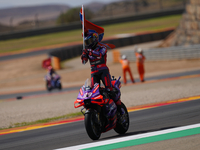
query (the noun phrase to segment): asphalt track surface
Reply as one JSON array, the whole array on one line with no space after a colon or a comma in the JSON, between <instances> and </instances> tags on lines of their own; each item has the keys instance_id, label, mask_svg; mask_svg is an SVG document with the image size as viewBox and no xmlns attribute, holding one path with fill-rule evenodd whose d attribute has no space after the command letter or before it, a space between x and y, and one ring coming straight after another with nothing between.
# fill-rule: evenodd
<instances>
[{"instance_id":1,"label":"asphalt track surface","mask_svg":"<svg viewBox=\"0 0 200 150\"><path fill-rule=\"evenodd\" d=\"M174 104L148 109L132 112L129 113L130 117L130 127L128 131L125 135L119 135L112 130L108 132L102 134L98 141L103 141L116 138L123 137L156 131L178 127L182 126L195 124L200 122L200 99L190 101ZM0 136L0 149L3 150L37 150L47 150L66 147L88 143L92 143L93 142L88 136L85 130L84 123L83 121L74 122L50 127L33 130L3 135Z\"/></svg>"},{"instance_id":2,"label":"asphalt track surface","mask_svg":"<svg viewBox=\"0 0 200 150\"><path fill-rule=\"evenodd\" d=\"M37 96L50 93L56 93L60 92L59 90L55 89L50 92L46 91L48 90L35 91L20 93L5 94L0 95L0 99L11 99L15 98L17 99L18 97L21 98L28 96L34 96L38 95ZM169 74L157 76L145 78L146 81L157 80L173 78L184 76L186 76L200 74L200 70L196 70L194 71L189 71L178 73ZM76 86L78 87L63 88L62 91L62 92L78 90L80 89L80 86ZM135 79L136 82L140 82L139 79Z\"/></svg>"}]
</instances>

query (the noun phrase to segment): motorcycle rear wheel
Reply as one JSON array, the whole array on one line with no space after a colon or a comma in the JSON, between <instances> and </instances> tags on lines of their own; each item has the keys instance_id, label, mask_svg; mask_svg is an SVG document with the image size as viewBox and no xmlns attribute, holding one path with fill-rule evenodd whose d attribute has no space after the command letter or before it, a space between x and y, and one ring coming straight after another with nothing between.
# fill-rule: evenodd
<instances>
[{"instance_id":1,"label":"motorcycle rear wheel","mask_svg":"<svg viewBox=\"0 0 200 150\"><path fill-rule=\"evenodd\" d=\"M122 115L118 115L116 126L114 129L117 133L122 134L126 133L129 127L129 115L126 107L121 101L121 106L124 110L125 112L126 113L121 116ZM122 122L121 117L123 117L124 121L125 122Z\"/></svg>"},{"instance_id":2,"label":"motorcycle rear wheel","mask_svg":"<svg viewBox=\"0 0 200 150\"><path fill-rule=\"evenodd\" d=\"M99 124L97 120L98 120L97 116L97 112L92 110L89 111L89 112L85 114L85 118L84 123L85 121L85 126L88 136L93 140L98 140L100 138L101 134L101 129Z\"/></svg>"}]
</instances>

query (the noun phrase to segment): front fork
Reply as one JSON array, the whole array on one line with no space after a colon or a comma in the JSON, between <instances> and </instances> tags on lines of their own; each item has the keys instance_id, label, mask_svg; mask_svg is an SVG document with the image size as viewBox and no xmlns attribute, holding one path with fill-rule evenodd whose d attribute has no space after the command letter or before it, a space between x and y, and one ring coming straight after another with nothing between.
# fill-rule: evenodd
<instances>
[{"instance_id":1,"label":"front fork","mask_svg":"<svg viewBox=\"0 0 200 150\"><path fill-rule=\"evenodd\" d=\"M95 121L94 119L95 123L96 123L100 125L100 127L102 127L101 116L100 118L100 113L96 111L95 116ZM81 111L84 116L85 116L86 113L91 113L91 109L82 108ZM82 110L86 109L86 111L85 112Z\"/></svg>"},{"instance_id":2,"label":"front fork","mask_svg":"<svg viewBox=\"0 0 200 150\"><path fill-rule=\"evenodd\" d=\"M85 112L82 111L86 108L82 108L81 111L84 116L85 116Z\"/></svg>"}]
</instances>

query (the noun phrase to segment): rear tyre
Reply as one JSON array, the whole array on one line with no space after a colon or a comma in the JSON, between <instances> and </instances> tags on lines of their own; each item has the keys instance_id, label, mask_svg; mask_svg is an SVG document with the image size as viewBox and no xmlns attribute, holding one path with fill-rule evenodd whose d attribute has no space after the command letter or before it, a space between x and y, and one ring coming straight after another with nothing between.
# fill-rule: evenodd
<instances>
[{"instance_id":1,"label":"rear tyre","mask_svg":"<svg viewBox=\"0 0 200 150\"><path fill-rule=\"evenodd\" d=\"M118 112L118 116L116 126L114 129L117 133L122 134L126 133L129 127L129 115L126 107L121 101L121 108L123 108L125 112L123 115L119 115L121 114Z\"/></svg>"},{"instance_id":2,"label":"rear tyre","mask_svg":"<svg viewBox=\"0 0 200 150\"><path fill-rule=\"evenodd\" d=\"M90 110L89 112L85 114L85 121L84 119L85 123L85 127L88 135L92 140L98 140L100 138L101 134L101 128L98 122L98 118L97 113L96 111L92 111Z\"/></svg>"}]
</instances>

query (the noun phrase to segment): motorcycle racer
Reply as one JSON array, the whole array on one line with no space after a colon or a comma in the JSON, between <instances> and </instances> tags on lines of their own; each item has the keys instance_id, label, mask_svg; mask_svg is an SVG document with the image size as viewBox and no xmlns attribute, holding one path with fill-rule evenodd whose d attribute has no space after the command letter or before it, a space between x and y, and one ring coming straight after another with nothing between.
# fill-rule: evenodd
<instances>
[{"instance_id":1,"label":"motorcycle racer","mask_svg":"<svg viewBox=\"0 0 200 150\"><path fill-rule=\"evenodd\" d=\"M48 75L52 76L50 77L52 78L54 74L57 74L55 70L54 70L52 66L48 66L47 70L48 68Z\"/></svg>"},{"instance_id":2,"label":"motorcycle racer","mask_svg":"<svg viewBox=\"0 0 200 150\"><path fill-rule=\"evenodd\" d=\"M56 72L51 65L47 67L48 73L47 74L49 78L48 83L48 84L52 84L49 82L52 80L54 80L54 75L58 74Z\"/></svg>"},{"instance_id":3,"label":"motorcycle racer","mask_svg":"<svg viewBox=\"0 0 200 150\"><path fill-rule=\"evenodd\" d=\"M82 53L81 57L82 61L83 64L87 63L88 60L88 58L91 66L91 87L93 87L95 83L99 83L100 85L100 80L102 81L105 86L106 90L110 93L111 97L114 101L116 104L119 111L119 112L123 112L121 110L121 106L120 93L116 94L113 90L113 88L111 82L111 77L109 71L109 69L106 64L107 60L107 48L104 46L100 46L98 43L98 34L94 32L89 32L85 33L84 41L86 46L86 49L83 50Z\"/></svg>"}]
</instances>

